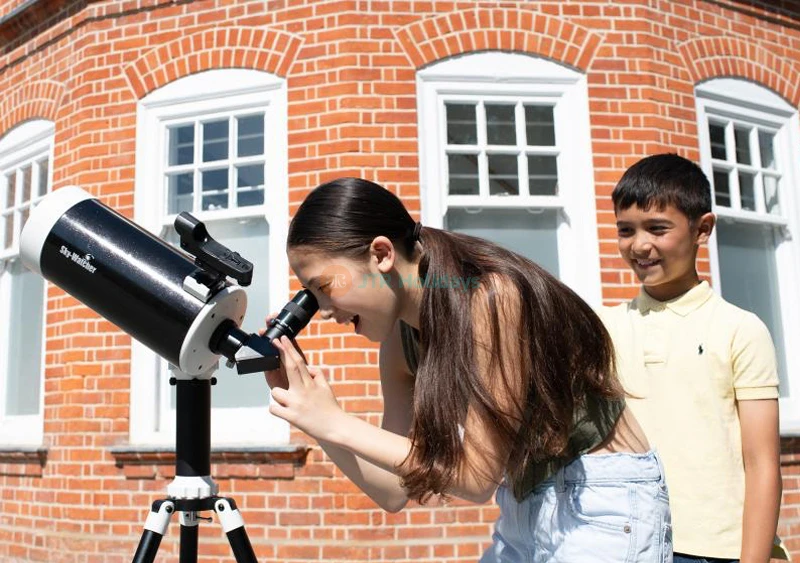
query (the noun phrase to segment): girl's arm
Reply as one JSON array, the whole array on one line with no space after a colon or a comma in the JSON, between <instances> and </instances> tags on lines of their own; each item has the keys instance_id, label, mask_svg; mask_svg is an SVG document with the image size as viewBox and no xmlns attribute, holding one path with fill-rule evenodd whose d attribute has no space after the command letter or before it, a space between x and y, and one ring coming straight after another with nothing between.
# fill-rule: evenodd
<instances>
[{"instance_id":1,"label":"girl's arm","mask_svg":"<svg viewBox=\"0 0 800 563\"><path fill-rule=\"evenodd\" d=\"M389 339L380 346L379 363L384 410L381 429L404 437L408 435L413 405L414 378L408 371L403 353L398 323ZM389 512L397 512L406 506L409 500L394 467L391 471L364 460L345 448L323 440L319 442L321 447L346 476L383 509ZM312 374L318 370L308 368Z\"/></svg>"},{"instance_id":2,"label":"girl's arm","mask_svg":"<svg viewBox=\"0 0 800 563\"><path fill-rule=\"evenodd\" d=\"M398 468L408 456L411 446L410 440L404 435L410 423L411 395L400 393L400 400L391 388L383 392L389 400L384 425L402 431L398 433L376 427L357 417L345 413L338 404L327 382L320 372L311 373L300 354L285 337L273 343L279 350L288 381L288 389L273 388L270 411L307 433L329 449L344 466L338 465L354 482L387 510L398 510L405 502L399 494ZM448 494L475 502L484 502L490 499L502 477L508 453L495 450L491 428L486 427L471 410L464 423L465 462ZM499 365L489 349L488 309L478 298L474 321L478 368L490 381L498 379ZM507 361L518 356L514 354L515 337L511 334L517 324L507 312L502 312L500 318ZM513 366L505 365L506 373L513 373ZM377 473L370 465L384 471ZM515 311L507 306L504 311ZM355 457L345 456L347 451Z\"/></svg>"},{"instance_id":3,"label":"girl's arm","mask_svg":"<svg viewBox=\"0 0 800 563\"><path fill-rule=\"evenodd\" d=\"M745 476L745 496L743 518L743 538L741 556L741 563L768 563L777 527L782 487L780 468L780 443L778 423L778 399L773 399L738 401L738 407L741 430Z\"/></svg>"},{"instance_id":4,"label":"girl's arm","mask_svg":"<svg viewBox=\"0 0 800 563\"><path fill-rule=\"evenodd\" d=\"M315 435L298 423L294 424L316 439L323 450L344 475L387 512L397 512L405 506L409 499L394 468L380 467L356 455L351 451L331 441L325 440L322 434ZM384 410L381 428L384 432L405 437L408 433L412 410L414 379L406 368L398 323L389 339L381 345L379 359ZM320 368L306 366L306 358L297 343L293 342L293 348L297 353L299 364L306 367L308 374L317 384L318 397L327 408L334 407L331 411L332 419L328 421L331 427L336 426L342 414ZM265 374L273 396L270 412L282 417L282 412L276 404L275 396L281 396L281 390L289 390L289 383L287 379L286 364L282 361L280 369ZM324 421L326 411L321 410L316 416ZM291 390L300 397L300 386ZM311 400L314 395L310 394L306 399Z\"/></svg>"}]
</instances>

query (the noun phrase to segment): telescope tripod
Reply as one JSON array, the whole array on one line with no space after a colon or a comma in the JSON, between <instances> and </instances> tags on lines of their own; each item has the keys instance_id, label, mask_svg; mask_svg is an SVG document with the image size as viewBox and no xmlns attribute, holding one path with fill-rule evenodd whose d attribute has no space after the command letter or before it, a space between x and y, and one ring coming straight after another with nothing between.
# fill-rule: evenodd
<instances>
[{"instance_id":1,"label":"telescope tripod","mask_svg":"<svg viewBox=\"0 0 800 563\"><path fill-rule=\"evenodd\" d=\"M143 532L132 563L153 563L155 557L172 515L178 511L180 520L180 563L197 563L199 520L212 520L198 516L199 512L214 510L230 544L237 563L258 563L244 527L243 519L233 499L217 496L218 488L210 476L210 437L211 387L216 381L211 375L216 371L216 367L197 377L190 376L174 368L170 383L176 385L176 454L175 477L167 489L168 497L154 502L145 523Z\"/></svg>"}]
</instances>

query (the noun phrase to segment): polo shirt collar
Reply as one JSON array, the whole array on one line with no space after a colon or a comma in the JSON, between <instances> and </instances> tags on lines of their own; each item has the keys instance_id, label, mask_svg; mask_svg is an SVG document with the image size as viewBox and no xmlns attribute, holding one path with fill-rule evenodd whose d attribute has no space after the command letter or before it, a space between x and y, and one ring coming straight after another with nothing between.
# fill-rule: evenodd
<instances>
[{"instance_id":1,"label":"polo shirt collar","mask_svg":"<svg viewBox=\"0 0 800 563\"><path fill-rule=\"evenodd\" d=\"M685 316L694 311L702 305L710 298L713 293L708 282L704 280L699 284L683 294L673 299L666 301L659 301L650 296L642 286L636 300L637 304L637 308L641 313L645 313L649 311L660 311L667 308L681 316Z\"/></svg>"}]
</instances>

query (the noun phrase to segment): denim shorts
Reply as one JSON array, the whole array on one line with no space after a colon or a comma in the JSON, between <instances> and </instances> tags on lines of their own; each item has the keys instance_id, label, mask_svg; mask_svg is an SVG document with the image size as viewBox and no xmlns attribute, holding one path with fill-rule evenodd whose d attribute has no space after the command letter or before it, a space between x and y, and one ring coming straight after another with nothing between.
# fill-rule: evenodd
<instances>
[{"instance_id":1,"label":"denim shorts","mask_svg":"<svg viewBox=\"0 0 800 563\"><path fill-rule=\"evenodd\" d=\"M654 450L644 454L622 453L582 455L541 484L521 502L516 501L509 487L501 485L496 496L501 515L496 523L493 543L479 560L483 563L673 563L671 517L663 469L659 456Z\"/></svg>"}]
</instances>

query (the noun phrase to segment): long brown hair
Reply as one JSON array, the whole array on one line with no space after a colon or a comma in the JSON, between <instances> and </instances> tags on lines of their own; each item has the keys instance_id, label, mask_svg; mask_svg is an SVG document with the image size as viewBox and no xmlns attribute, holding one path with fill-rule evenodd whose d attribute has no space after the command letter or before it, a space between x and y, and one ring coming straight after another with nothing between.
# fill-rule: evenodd
<instances>
[{"instance_id":1,"label":"long brown hair","mask_svg":"<svg viewBox=\"0 0 800 563\"><path fill-rule=\"evenodd\" d=\"M508 452L506 471L513 483L522 477L529 463L565 456L575 413L589 395L616 398L623 394L615 376L613 344L600 319L577 294L533 262L488 241L465 235L427 227L421 230L422 253L417 274L425 281L420 311L420 356L414 391L414 411L410 435L412 449L400 469L409 496L424 502L430 495L447 493L465 460L460 428L463 423L470 408L495 436L497 451ZM290 224L287 247L305 246L334 255L365 257L373 238L386 235L410 260L413 252L415 223L397 196L374 183L358 178L343 178L318 186L304 201ZM490 349L499 366L507 365L501 338L502 293L513 290L518 305L516 334L521 353L512 359L514 372L500 368L501 382L490 381L477 370L473 309L478 294L489 311ZM497 397L511 398L511 405Z\"/></svg>"}]
</instances>

